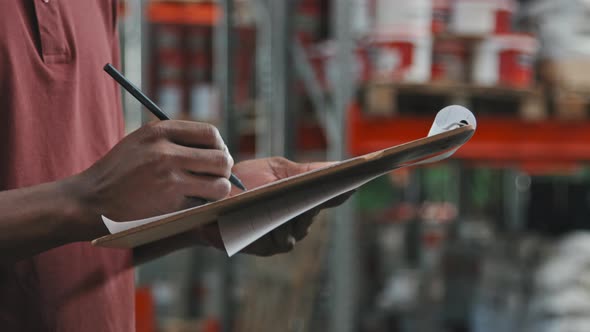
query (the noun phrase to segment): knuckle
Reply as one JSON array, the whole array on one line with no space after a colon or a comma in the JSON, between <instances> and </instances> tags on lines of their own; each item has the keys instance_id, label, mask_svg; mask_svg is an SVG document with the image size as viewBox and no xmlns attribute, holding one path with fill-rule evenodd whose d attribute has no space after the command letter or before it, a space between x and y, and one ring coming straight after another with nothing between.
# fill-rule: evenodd
<instances>
[{"instance_id":1,"label":"knuckle","mask_svg":"<svg viewBox=\"0 0 590 332\"><path fill-rule=\"evenodd\" d=\"M273 256L277 254L276 248L267 240L264 237L262 238L250 245L250 247L246 248L246 252L251 253L257 256L262 257L269 257Z\"/></svg>"},{"instance_id":2,"label":"knuckle","mask_svg":"<svg viewBox=\"0 0 590 332\"><path fill-rule=\"evenodd\" d=\"M151 122L147 124L143 127L146 133L148 138L157 139L157 138L161 138L165 136L166 128L164 122L166 121L157 121L155 122Z\"/></svg>"},{"instance_id":3,"label":"knuckle","mask_svg":"<svg viewBox=\"0 0 590 332\"><path fill-rule=\"evenodd\" d=\"M233 167L235 163L233 158L229 153L225 153L226 159L227 159L228 167L228 171L231 172L231 170Z\"/></svg>"},{"instance_id":4,"label":"knuckle","mask_svg":"<svg viewBox=\"0 0 590 332\"><path fill-rule=\"evenodd\" d=\"M221 139L221 136L218 129L213 125L205 123L202 124L202 129L204 137L208 142L215 144Z\"/></svg>"},{"instance_id":5,"label":"knuckle","mask_svg":"<svg viewBox=\"0 0 590 332\"><path fill-rule=\"evenodd\" d=\"M286 158L282 157L274 157L269 160L269 164L270 168L275 175L280 178L288 177L294 175L294 170L296 164L290 160Z\"/></svg>"},{"instance_id":6,"label":"knuckle","mask_svg":"<svg viewBox=\"0 0 590 332\"><path fill-rule=\"evenodd\" d=\"M223 178L219 178L215 181L213 190L215 195L217 199L221 199L226 197L230 194L231 190L231 184L227 179Z\"/></svg>"},{"instance_id":7,"label":"knuckle","mask_svg":"<svg viewBox=\"0 0 590 332\"><path fill-rule=\"evenodd\" d=\"M228 155L228 154L221 151L215 153L213 159L214 167L220 171L224 176L228 176L228 178L230 173L233 165L231 159Z\"/></svg>"},{"instance_id":8,"label":"knuckle","mask_svg":"<svg viewBox=\"0 0 590 332\"><path fill-rule=\"evenodd\" d=\"M170 185L172 186L176 186L181 184L185 181L183 181L183 177L179 174L173 171L169 171L168 174L168 180Z\"/></svg>"},{"instance_id":9,"label":"knuckle","mask_svg":"<svg viewBox=\"0 0 590 332\"><path fill-rule=\"evenodd\" d=\"M222 192L224 197L226 197L230 194L231 190L232 189L231 184L228 180L224 178L223 181L223 185Z\"/></svg>"},{"instance_id":10,"label":"knuckle","mask_svg":"<svg viewBox=\"0 0 590 332\"><path fill-rule=\"evenodd\" d=\"M155 157L153 159L159 166L168 170L173 169L175 166L178 158L174 149L166 144L159 144L154 147L154 153Z\"/></svg>"},{"instance_id":11,"label":"knuckle","mask_svg":"<svg viewBox=\"0 0 590 332\"><path fill-rule=\"evenodd\" d=\"M287 159L288 158L278 156L280 157L274 157L272 158L274 162L280 165L289 163L291 161Z\"/></svg>"},{"instance_id":12,"label":"knuckle","mask_svg":"<svg viewBox=\"0 0 590 332\"><path fill-rule=\"evenodd\" d=\"M288 159L284 157L273 157L272 159L272 163L276 166L280 168L284 168L286 166L290 166L293 162Z\"/></svg>"}]
</instances>

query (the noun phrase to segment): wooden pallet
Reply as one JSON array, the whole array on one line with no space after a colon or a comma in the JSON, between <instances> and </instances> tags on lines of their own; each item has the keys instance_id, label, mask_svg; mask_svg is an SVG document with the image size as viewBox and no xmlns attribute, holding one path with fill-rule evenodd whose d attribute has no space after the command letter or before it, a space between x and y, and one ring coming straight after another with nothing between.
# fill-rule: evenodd
<instances>
[{"instance_id":1,"label":"wooden pallet","mask_svg":"<svg viewBox=\"0 0 590 332\"><path fill-rule=\"evenodd\" d=\"M542 94L539 90L531 89L521 89L501 87L487 87L468 84L451 83L439 84L418 84L373 82L361 88L359 97L365 114L378 116L415 115L433 115L439 110L451 104L458 104L466 106L481 115L514 116L529 119L543 119L547 117L546 104Z\"/></svg>"},{"instance_id":2,"label":"wooden pallet","mask_svg":"<svg viewBox=\"0 0 590 332\"><path fill-rule=\"evenodd\" d=\"M565 121L573 121L586 120L590 119L590 92L573 90L561 88L556 88L552 95L552 102L551 104L556 118Z\"/></svg>"}]
</instances>

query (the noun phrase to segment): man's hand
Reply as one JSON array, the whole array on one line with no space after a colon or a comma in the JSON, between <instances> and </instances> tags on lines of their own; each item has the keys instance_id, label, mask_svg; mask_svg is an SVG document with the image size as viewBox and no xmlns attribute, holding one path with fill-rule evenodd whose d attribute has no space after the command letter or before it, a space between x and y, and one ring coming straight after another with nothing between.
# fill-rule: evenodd
<instances>
[{"instance_id":1,"label":"man's hand","mask_svg":"<svg viewBox=\"0 0 590 332\"><path fill-rule=\"evenodd\" d=\"M241 252L263 256L268 256L292 250L296 242L304 238L307 234L315 216L323 209L340 205L350 197L352 193L347 193L305 213L284 224L246 248ZM283 158L276 157L246 161L236 164L233 171L243 182L248 189L253 189L260 186L315 169L330 166L331 162L309 163L296 163ZM214 223L199 230L202 241L218 248L224 248L219 233L218 226ZM233 188L231 195L240 193L239 189Z\"/></svg>"},{"instance_id":2,"label":"man's hand","mask_svg":"<svg viewBox=\"0 0 590 332\"><path fill-rule=\"evenodd\" d=\"M161 121L148 124L124 138L104 157L90 168L77 176L64 180L64 187L78 203L78 222L71 227L73 241L90 240L107 232L101 221L99 215L105 215L116 220L127 220L143 218L175 211L197 205L204 200L212 201L224 198L230 193L231 187L228 179L234 163L217 129L213 126L203 123L183 121Z\"/></svg>"}]
</instances>

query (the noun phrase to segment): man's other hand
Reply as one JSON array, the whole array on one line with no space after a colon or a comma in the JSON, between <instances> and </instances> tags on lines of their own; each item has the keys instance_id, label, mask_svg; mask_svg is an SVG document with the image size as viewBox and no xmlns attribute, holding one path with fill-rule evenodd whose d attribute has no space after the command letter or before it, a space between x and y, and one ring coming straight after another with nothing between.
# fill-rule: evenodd
<instances>
[{"instance_id":1,"label":"man's other hand","mask_svg":"<svg viewBox=\"0 0 590 332\"><path fill-rule=\"evenodd\" d=\"M347 200L352 195L352 191L335 198L297 217L274 230L244 249L242 253L264 256L270 256L275 254L288 252L292 250L296 242L302 240L308 233L315 216L323 209L338 206ZM252 160L241 162L234 166L233 171L243 182L249 190L275 181L309 171L331 165L331 162L302 163L296 163L280 157L269 158ZM203 242L221 249L223 245L217 223L200 228L198 235ZM231 195L240 193L239 189L233 187Z\"/></svg>"}]
</instances>

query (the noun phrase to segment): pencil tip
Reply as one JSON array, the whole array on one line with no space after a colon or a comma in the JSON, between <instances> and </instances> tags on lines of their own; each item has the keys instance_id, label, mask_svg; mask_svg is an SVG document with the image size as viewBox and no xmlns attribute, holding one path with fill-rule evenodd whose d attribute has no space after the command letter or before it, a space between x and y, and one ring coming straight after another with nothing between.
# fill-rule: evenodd
<instances>
[{"instance_id":1,"label":"pencil tip","mask_svg":"<svg viewBox=\"0 0 590 332\"><path fill-rule=\"evenodd\" d=\"M247 189L243 184L239 178L233 174L230 177L230 182L238 188L244 191L247 191Z\"/></svg>"},{"instance_id":2,"label":"pencil tip","mask_svg":"<svg viewBox=\"0 0 590 332\"><path fill-rule=\"evenodd\" d=\"M247 191L247 188L240 182L242 181L238 181L238 183L236 185L238 188L244 191Z\"/></svg>"}]
</instances>

